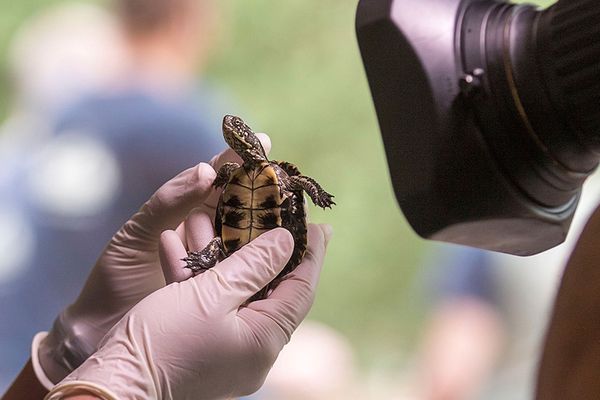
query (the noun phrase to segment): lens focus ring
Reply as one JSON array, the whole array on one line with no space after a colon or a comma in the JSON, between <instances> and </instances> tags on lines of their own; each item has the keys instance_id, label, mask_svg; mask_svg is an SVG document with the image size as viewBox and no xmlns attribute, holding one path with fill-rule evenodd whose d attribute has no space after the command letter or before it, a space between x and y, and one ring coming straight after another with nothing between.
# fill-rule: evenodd
<instances>
[{"instance_id":1,"label":"lens focus ring","mask_svg":"<svg viewBox=\"0 0 600 400\"><path fill-rule=\"evenodd\" d=\"M566 110L574 125L581 130L582 137L596 152L600 152L600 0L561 0L556 4L545 11L542 20L548 24L548 31L546 47L549 51L553 68Z\"/></svg>"}]
</instances>

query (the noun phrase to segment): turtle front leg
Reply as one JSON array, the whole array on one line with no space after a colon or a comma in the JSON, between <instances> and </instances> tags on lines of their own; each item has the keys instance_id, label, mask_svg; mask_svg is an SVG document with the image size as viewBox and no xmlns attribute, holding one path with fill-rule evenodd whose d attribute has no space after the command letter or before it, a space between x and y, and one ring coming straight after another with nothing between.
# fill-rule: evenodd
<instances>
[{"instance_id":1,"label":"turtle front leg","mask_svg":"<svg viewBox=\"0 0 600 400\"><path fill-rule=\"evenodd\" d=\"M225 162L221 167L217 173L217 175L212 185L217 188L224 186L228 181L233 171L240 167L239 163L231 162Z\"/></svg>"},{"instance_id":2,"label":"turtle front leg","mask_svg":"<svg viewBox=\"0 0 600 400\"><path fill-rule=\"evenodd\" d=\"M184 267L190 269L195 274L201 273L215 266L217 262L222 261L225 257L225 252L221 237L214 237L205 248L199 251L192 251L188 252L188 256L182 259L188 264Z\"/></svg>"},{"instance_id":3,"label":"turtle front leg","mask_svg":"<svg viewBox=\"0 0 600 400\"><path fill-rule=\"evenodd\" d=\"M306 192L313 202L316 205L322 208L330 208L337 203L332 200L334 196L328 193L313 179L309 177L301 175L291 176L289 180L290 188L292 190L302 190Z\"/></svg>"},{"instance_id":4,"label":"turtle front leg","mask_svg":"<svg viewBox=\"0 0 600 400\"><path fill-rule=\"evenodd\" d=\"M285 161L272 161L280 167L290 176L298 176L302 174L300 172L296 165L293 164Z\"/></svg>"}]
</instances>

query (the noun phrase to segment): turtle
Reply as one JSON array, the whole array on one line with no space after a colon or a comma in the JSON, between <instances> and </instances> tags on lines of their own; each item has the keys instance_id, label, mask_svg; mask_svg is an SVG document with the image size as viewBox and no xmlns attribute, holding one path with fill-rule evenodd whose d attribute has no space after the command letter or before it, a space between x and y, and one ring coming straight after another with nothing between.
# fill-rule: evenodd
<instances>
[{"instance_id":1,"label":"turtle","mask_svg":"<svg viewBox=\"0 0 600 400\"><path fill-rule=\"evenodd\" d=\"M261 234L277 227L283 227L292 234L294 241L294 249L289 261L277 277L250 300L262 299L266 296L270 288L274 287L284 275L290 272L301 262L307 248L307 220L305 192L314 204L324 209L336 204L333 200L334 196L328 193L312 178L302 175L294 164L283 161L275 161L269 160L258 138L249 126L239 117L232 115L224 115L222 129L225 141L240 157L244 163L227 162L218 171L212 186L223 189L217 207L214 224L216 235L204 249L188 252L187 257L183 258L190 270L196 274L206 271Z\"/></svg>"}]
</instances>

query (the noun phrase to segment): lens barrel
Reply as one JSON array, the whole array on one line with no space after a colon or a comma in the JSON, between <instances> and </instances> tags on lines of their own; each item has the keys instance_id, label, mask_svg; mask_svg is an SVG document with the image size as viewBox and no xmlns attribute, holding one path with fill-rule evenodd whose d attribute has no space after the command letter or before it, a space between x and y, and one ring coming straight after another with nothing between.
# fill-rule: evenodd
<instances>
[{"instance_id":1,"label":"lens barrel","mask_svg":"<svg viewBox=\"0 0 600 400\"><path fill-rule=\"evenodd\" d=\"M600 159L600 0L560 0L548 9L496 0L359 0L356 22L358 41L376 110L396 197L411 226L423 237L520 255L534 254L564 242L581 193L582 184L596 168Z\"/></svg>"},{"instance_id":2,"label":"lens barrel","mask_svg":"<svg viewBox=\"0 0 600 400\"><path fill-rule=\"evenodd\" d=\"M582 144L600 158L600 3L596 0L562 0L541 13L538 25L540 33L540 46L544 51L544 63L549 69L548 87L555 88L555 101L560 109L569 119Z\"/></svg>"},{"instance_id":3,"label":"lens barrel","mask_svg":"<svg viewBox=\"0 0 600 400\"><path fill-rule=\"evenodd\" d=\"M485 1L470 3L465 9L460 25L461 51L464 71L479 70L482 89L474 95L467 93L466 97L476 112L481 130L500 166L524 195L541 206L550 208L563 207L576 199L583 182L597 166L600 155L598 151L598 106L599 63L598 48L598 25L575 29L579 25L593 21L585 13L596 9L597 21L600 4L584 0L563 0L548 9L540 12L535 6ZM582 62L588 62L589 66L582 67Z\"/></svg>"}]
</instances>

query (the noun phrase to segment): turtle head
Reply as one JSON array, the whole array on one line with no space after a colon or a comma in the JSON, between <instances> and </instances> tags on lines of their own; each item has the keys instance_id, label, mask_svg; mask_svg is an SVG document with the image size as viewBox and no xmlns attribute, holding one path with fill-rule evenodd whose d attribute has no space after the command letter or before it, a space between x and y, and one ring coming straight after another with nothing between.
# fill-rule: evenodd
<instances>
[{"instance_id":1,"label":"turtle head","mask_svg":"<svg viewBox=\"0 0 600 400\"><path fill-rule=\"evenodd\" d=\"M223 132L224 138L227 144L242 158L244 162L249 162L264 161L268 159L260 141L258 138L248 125L246 125L242 119L236 116L230 115L226 115L223 120Z\"/></svg>"}]
</instances>

